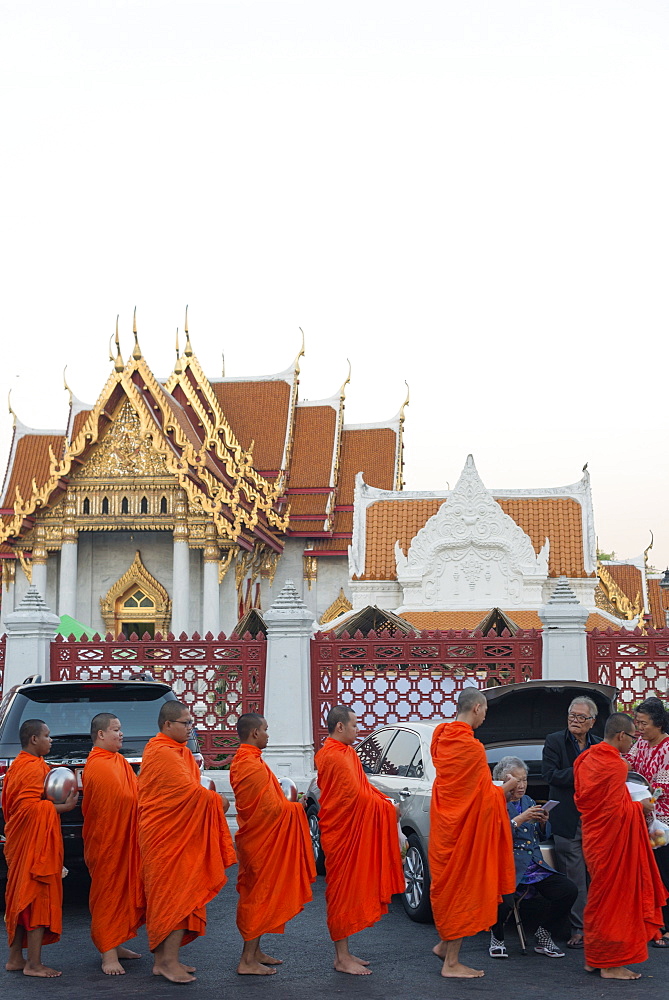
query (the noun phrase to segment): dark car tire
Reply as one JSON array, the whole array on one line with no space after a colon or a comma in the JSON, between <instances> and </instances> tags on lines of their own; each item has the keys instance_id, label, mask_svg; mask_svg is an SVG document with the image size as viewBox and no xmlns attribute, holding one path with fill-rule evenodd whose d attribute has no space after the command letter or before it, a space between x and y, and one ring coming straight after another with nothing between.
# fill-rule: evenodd
<instances>
[{"instance_id":1,"label":"dark car tire","mask_svg":"<svg viewBox=\"0 0 669 1000\"><path fill-rule=\"evenodd\" d=\"M404 863L404 869L407 882L407 887L401 898L404 909L411 920L420 923L430 923L433 919L430 898L430 877L427 859L421 840L414 832L407 836L409 847Z\"/></svg>"},{"instance_id":2,"label":"dark car tire","mask_svg":"<svg viewBox=\"0 0 669 1000\"><path fill-rule=\"evenodd\" d=\"M317 875L325 876L325 857L322 849L320 837L320 830L318 818L318 806L312 802L307 809L307 817L311 838L312 848L314 853Z\"/></svg>"}]
</instances>

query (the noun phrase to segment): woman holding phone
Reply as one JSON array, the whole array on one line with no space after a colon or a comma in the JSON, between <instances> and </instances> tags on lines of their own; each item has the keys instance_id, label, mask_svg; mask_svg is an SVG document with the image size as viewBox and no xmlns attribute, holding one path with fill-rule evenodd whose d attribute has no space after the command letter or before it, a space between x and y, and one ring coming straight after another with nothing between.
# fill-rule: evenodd
<instances>
[{"instance_id":1,"label":"woman holding phone","mask_svg":"<svg viewBox=\"0 0 669 1000\"><path fill-rule=\"evenodd\" d=\"M540 840L544 838L548 812L526 794L528 768L519 757L508 756L501 759L493 771L493 781L504 781L511 777L517 778L517 786L510 794L507 808L512 829L514 858L516 873L516 892L524 894L525 899L540 896L546 905L540 923L535 932L535 952L553 958L564 957L564 953L555 943L552 936L565 916L570 910L577 895L577 887L573 881L553 869L544 861L540 847ZM504 941L504 925L512 909L512 900L505 896L498 910L498 919L491 931L489 953L492 958L509 958Z\"/></svg>"}]
</instances>

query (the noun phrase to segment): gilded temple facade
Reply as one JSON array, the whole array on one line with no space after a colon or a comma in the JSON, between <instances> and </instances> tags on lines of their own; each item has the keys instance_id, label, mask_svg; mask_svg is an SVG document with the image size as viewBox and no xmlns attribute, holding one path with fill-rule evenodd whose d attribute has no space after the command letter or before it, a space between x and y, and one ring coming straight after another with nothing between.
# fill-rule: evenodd
<instances>
[{"instance_id":1,"label":"gilded temple facade","mask_svg":"<svg viewBox=\"0 0 669 1000\"><path fill-rule=\"evenodd\" d=\"M72 396L64 430L32 430L14 417L14 430L1 497L0 558L2 565L2 618L17 607L31 580L52 609L102 634L228 633L251 607L267 607L287 579L294 579L317 618L333 616L348 602L347 550L352 536L354 479L359 472L382 489L402 489L402 432L405 409L385 424L349 425L344 423L345 384L328 400L308 401L299 399L300 354L287 370L274 376L207 377L193 351L186 326L186 344L167 380L156 378L144 357L134 325L134 350L124 362L117 337L113 369L95 405L86 404Z\"/></svg>"}]
</instances>

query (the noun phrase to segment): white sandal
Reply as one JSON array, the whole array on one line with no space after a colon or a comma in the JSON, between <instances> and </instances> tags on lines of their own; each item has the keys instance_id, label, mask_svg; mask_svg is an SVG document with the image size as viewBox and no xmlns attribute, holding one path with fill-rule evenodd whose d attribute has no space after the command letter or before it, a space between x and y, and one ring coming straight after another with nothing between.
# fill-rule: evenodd
<instances>
[{"instance_id":1,"label":"white sandal","mask_svg":"<svg viewBox=\"0 0 669 1000\"><path fill-rule=\"evenodd\" d=\"M491 958L502 959L508 959L508 953L504 941L497 940L492 934L489 949L489 954Z\"/></svg>"}]
</instances>

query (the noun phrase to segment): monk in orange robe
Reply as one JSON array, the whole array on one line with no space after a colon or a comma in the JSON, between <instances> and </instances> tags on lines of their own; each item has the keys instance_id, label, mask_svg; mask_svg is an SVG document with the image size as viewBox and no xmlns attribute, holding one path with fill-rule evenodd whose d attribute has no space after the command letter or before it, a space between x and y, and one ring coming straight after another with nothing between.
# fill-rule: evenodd
<instances>
[{"instance_id":1,"label":"monk in orange robe","mask_svg":"<svg viewBox=\"0 0 669 1000\"><path fill-rule=\"evenodd\" d=\"M370 975L369 962L351 955L348 938L378 921L388 908L392 895L405 891L405 882L399 848L398 830L399 808L369 783L353 745L357 737L357 718L347 706L335 706L328 715L328 737L315 757L321 794L319 817L322 845L326 860L326 900L328 928L335 947L334 967L337 971L357 975Z\"/></svg>"},{"instance_id":2,"label":"monk in orange robe","mask_svg":"<svg viewBox=\"0 0 669 1000\"><path fill-rule=\"evenodd\" d=\"M235 840L239 859L237 925L245 943L237 970L238 974L263 975L276 973L274 967L282 962L265 954L260 947L260 937L265 933L282 934L286 923L304 908L304 904L312 899L311 883L315 881L316 872L309 828L304 809L300 803L287 800L277 779L262 758L262 751L268 743L268 722L259 714L247 713L238 718L237 729L241 744L231 764L230 778L235 797L239 827Z\"/></svg>"},{"instance_id":3,"label":"monk in orange robe","mask_svg":"<svg viewBox=\"0 0 669 1000\"><path fill-rule=\"evenodd\" d=\"M136 936L137 930L145 921L145 900L141 879L137 821L138 815L138 786L136 774L121 752L123 737L120 720L110 713L99 713L91 722L92 748L83 771L84 796L82 801L84 856L91 878L89 902L92 917L91 937L101 956L102 971L109 976L126 974L119 959L137 959L139 954L121 946L123 942Z\"/></svg>"},{"instance_id":4,"label":"monk in orange robe","mask_svg":"<svg viewBox=\"0 0 669 1000\"><path fill-rule=\"evenodd\" d=\"M584 915L584 940L586 971L599 969L601 978L631 980L640 979L640 974L625 967L627 963L640 963L648 958L647 941L658 938L663 923L662 908L667 897L653 854L644 814L652 812L652 801L633 802L625 785L629 767L620 754L628 753L635 742L635 727L632 718L623 713L615 713L605 723L604 740L578 756L574 764L575 803L581 816L584 856L591 879Z\"/></svg>"},{"instance_id":5,"label":"monk in orange robe","mask_svg":"<svg viewBox=\"0 0 669 1000\"><path fill-rule=\"evenodd\" d=\"M148 742L143 755L139 779L139 838L143 878L147 902L146 922L150 949L154 954L153 973L176 983L195 982L194 968L179 962L179 948L206 932L206 904L215 897L226 882L225 869L237 862L225 816L222 796L202 786L198 765L186 744L194 724L189 709L178 701L167 701L161 706L158 723L160 732Z\"/></svg>"},{"instance_id":6,"label":"monk in orange robe","mask_svg":"<svg viewBox=\"0 0 669 1000\"><path fill-rule=\"evenodd\" d=\"M24 721L20 729L21 752L9 767L2 789L2 807L5 820L5 852L8 868L5 914L9 945L7 971L21 971L28 976L50 978L61 976L61 972L41 964L41 945L58 942L62 927L63 845L59 814L74 809L79 798L75 788L61 805L44 798L44 783L50 769L43 758L51 751L51 740L48 727L41 719ZM23 950L27 946L27 960L23 956Z\"/></svg>"},{"instance_id":7,"label":"monk in orange robe","mask_svg":"<svg viewBox=\"0 0 669 1000\"><path fill-rule=\"evenodd\" d=\"M509 778L503 788L493 785L483 744L474 737L474 731L485 719L487 708L486 696L476 688L464 688L458 699L456 721L437 726L432 739L431 752L437 776L433 786L430 815L429 861L431 877L431 901L435 924L441 940L433 950L444 962L440 975L449 978L479 978L485 973L460 963L459 956L462 940L490 928L497 920L498 906L503 895L514 893L516 882L511 831L506 805L506 792L516 787L517 779Z\"/></svg>"}]
</instances>

